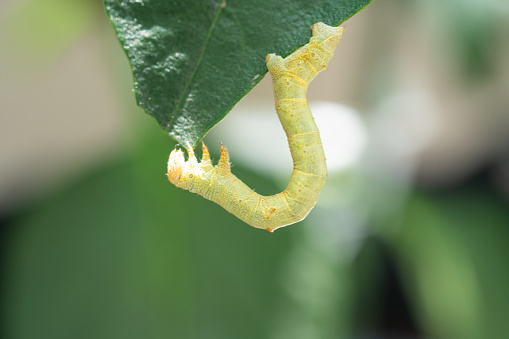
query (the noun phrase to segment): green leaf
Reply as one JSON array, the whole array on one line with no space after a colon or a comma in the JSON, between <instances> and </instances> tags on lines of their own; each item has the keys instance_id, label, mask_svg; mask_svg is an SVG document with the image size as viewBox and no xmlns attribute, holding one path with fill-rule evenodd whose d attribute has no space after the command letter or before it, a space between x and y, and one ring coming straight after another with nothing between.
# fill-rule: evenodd
<instances>
[{"instance_id":1,"label":"green leaf","mask_svg":"<svg viewBox=\"0 0 509 339\"><path fill-rule=\"evenodd\" d=\"M320 21L330 25L338 25L369 4L372 0L322 0L318 1L300 0L257 0L224 2L207 0L183 1L155 0L132 0L128 1L104 0L106 9L120 41L130 61L134 78L134 87L138 104L148 113L154 116L164 130L180 143L194 145L217 123L230 111L232 107L260 81L266 72L265 58L270 52L285 56L308 41L311 35L310 26Z\"/></svg>"}]
</instances>

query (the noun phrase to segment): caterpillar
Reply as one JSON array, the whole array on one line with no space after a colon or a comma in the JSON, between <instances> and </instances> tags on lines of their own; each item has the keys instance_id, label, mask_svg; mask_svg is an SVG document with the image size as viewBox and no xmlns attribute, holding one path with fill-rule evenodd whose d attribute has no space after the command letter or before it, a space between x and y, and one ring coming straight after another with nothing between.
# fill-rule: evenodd
<instances>
[{"instance_id":1,"label":"caterpillar","mask_svg":"<svg viewBox=\"0 0 509 339\"><path fill-rule=\"evenodd\" d=\"M273 232L275 229L295 223L305 218L316 203L327 176L326 160L318 130L308 106L306 96L308 84L320 71L326 68L343 33L343 27L332 27L320 22L311 26L312 36L309 42L285 58L272 54L267 55L266 60L267 67L272 77L276 110L281 123L286 133L293 161L293 171L287 187L283 192L269 196L263 196L253 191L231 172L229 152L221 143L221 155L216 167L212 164L207 147L202 143L202 160L198 161L191 146L187 145L188 161L180 149L173 150L169 156L167 176L170 182L178 187L197 193L208 199L217 203L231 213L251 226Z\"/></svg>"}]
</instances>

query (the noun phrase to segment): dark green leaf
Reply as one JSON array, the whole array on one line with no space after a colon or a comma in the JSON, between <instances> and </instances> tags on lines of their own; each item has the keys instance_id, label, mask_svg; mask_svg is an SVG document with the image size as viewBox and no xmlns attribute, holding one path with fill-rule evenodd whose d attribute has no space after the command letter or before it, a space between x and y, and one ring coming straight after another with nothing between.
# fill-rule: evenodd
<instances>
[{"instance_id":1,"label":"dark green leaf","mask_svg":"<svg viewBox=\"0 0 509 339\"><path fill-rule=\"evenodd\" d=\"M181 144L196 144L206 133L230 111L233 106L261 80L266 72L265 58L268 53L275 53L285 56L308 41L311 34L309 26L320 21L330 25L338 25L367 5L372 0L283 0L279 1L263 0L237 1L226 2L205 0L185 1L151 0L134 0L128 1L104 0L107 12L132 66L135 89L138 105L155 117L163 129Z\"/></svg>"}]
</instances>

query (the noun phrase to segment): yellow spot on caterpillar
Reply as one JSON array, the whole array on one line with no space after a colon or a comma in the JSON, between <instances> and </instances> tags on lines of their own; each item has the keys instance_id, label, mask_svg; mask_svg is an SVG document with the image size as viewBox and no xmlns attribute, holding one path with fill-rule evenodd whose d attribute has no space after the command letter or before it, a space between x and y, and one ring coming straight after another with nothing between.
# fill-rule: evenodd
<instances>
[{"instance_id":1,"label":"yellow spot on caterpillar","mask_svg":"<svg viewBox=\"0 0 509 339\"><path fill-rule=\"evenodd\" d=\"M265 213L265 218L270 219L275 212L276 212L276 208L275 207L271 207L267 209Z\"/></svg>"}]
</instances>

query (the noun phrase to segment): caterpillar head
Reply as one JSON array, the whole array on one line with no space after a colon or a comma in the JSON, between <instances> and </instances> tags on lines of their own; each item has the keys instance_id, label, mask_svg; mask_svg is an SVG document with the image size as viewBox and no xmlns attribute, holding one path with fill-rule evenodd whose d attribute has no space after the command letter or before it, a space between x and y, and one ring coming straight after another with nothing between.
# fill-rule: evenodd
<instances>
[{"instance_id":1,"label":"caterpillar head","mask_svg":"<svg viewBox=\"0 0 509 339\"><path fill-rule=\"evenodd\" d=\"M169 158L168 163L167 175L170 182L176 186L179 181L186 163L184 153L179 149L174 149L171 153Z\"/></svg>"},{"instance_id":2,"label":"caterpillar head","mask_svg":"<svg viewBox=\"0 0 509 339\"><path fill-rule=\"evenodd\" d=\"M185 160L185 156L183 151L179 149L175 149L171 153L168 161L167 176L170 182L178 187L187 189L195 182L197 178L201 178L206 173L213 169L213 168L210 158L209 152L206 146L202 142L202 148L203 150L201 162L198 162L192 147L189 145L187 146L188 160ZM223 153L223 146L222 148L222 153ZM225 148L224 152L226 152Z\"/></svg>"}]
</instances>

